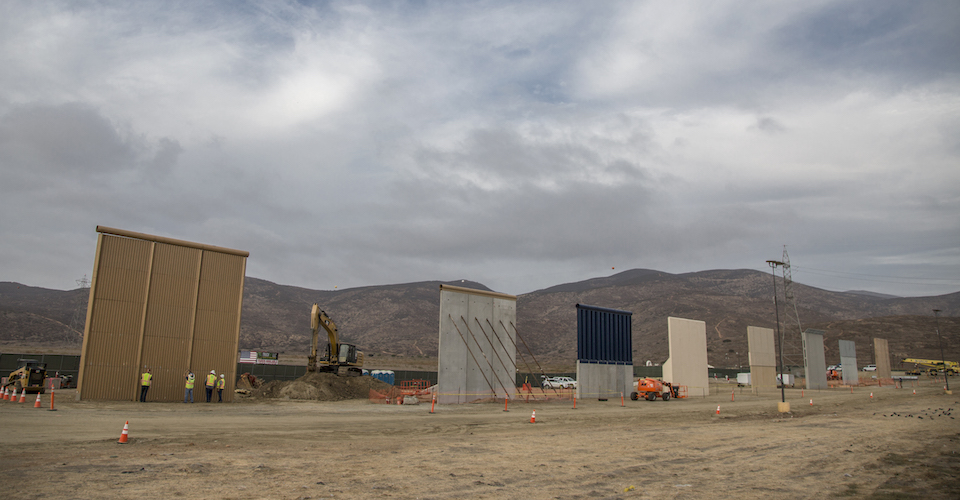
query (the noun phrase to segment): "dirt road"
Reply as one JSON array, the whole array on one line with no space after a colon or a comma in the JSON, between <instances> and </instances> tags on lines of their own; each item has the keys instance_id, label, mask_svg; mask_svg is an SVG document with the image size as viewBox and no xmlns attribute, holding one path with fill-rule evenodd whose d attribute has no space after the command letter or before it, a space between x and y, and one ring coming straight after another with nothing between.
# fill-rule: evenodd
<instances>
[{"instance_id":1,"label":"dirt road","mask_svg":"<svg viewBox=\"0 0 960 500\"><path fill-rule=\"evenodd\" d=\"M493 499L662 498L960 498L960 398L927 384L917 390L870 387L814 392L787 391L793 412L782 416L775 411L780 392L759 397L740 392L731 403L729 386L720 385L708 398L664 401L578 401L576 410L570 403L511 404L505 413L502 403L437 407L431 415L429 405L373 405L364 400L339 402L247 401L228 404L192 403L75 402L73 391L57 392L57 411L48 411L48 395L43 398L44 407L0 401L1 498L289 498L489 498ZM128 445L116 444L125 421L130 425ZM534 408L538 422L529 423Z\"/></svg>"}]
</instances>

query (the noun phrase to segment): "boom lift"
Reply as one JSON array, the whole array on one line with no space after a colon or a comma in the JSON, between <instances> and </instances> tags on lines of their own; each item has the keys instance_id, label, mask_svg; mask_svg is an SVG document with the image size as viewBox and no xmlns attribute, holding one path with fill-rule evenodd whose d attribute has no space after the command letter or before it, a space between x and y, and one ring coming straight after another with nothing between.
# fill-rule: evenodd
<instances>
[{"instance_id":1,"label":"boom lift","mask_svg":"<svg viewBox=\"0 0 960 500\"><path fill-rule=\"evenodd\" d=\"M642 378L637 381L637 391L631 392L630 397L633 401L643 398L649 401L655 401L658 397L667 402L671 397L677 398L681 397L680 390L681 386L675 386L670 383L651 378Z\"/></svg>"},{"instance_id":2,"label":"boom lift","mask_svg":"<svg viewBox=\"0 0 960 500\"><path fill-rule=\"evenodd\" d=\"M311 312L312 341L311 354L308 358L308 371L331 372L341 376L358 376L362 375L363 354L354 344L340 343L337 326L333 321L324 311L320 309L318 304L313 304ZM318 360L318 334L320 327L327 331L329 342L323 356Z\"/></svg>"},{"instance_id":3,"label":"boom lift","mask_svg":"<svg viewBox=\"0 0 960 500\"><path fill-rule=\"evenodd\" d=\"M948 375L957 375L960 371L960 363L953 361L946 361L926 359L914 358L903 358L900 363L912 363L916 365L915 369L905 372L909 375L921 375L920 365L926 368L926 372L931 376L935 376L944 371ZM945 363L946 369L943 368Z\"/></svg>"}]
</instances>

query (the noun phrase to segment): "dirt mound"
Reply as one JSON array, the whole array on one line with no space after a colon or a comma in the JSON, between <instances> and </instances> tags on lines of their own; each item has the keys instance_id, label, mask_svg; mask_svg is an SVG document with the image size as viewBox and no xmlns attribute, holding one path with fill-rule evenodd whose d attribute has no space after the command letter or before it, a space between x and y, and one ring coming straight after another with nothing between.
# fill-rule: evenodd
<instances>
[{"instance_id":1,"label":"dirt mound","mask_svg":"<svg viewBox=\"0 0 960 500\"><path fill-rule=\"evenodd\" d=\"M252 396L257 398L335 401L350 399L368 399L370 390L385 392L389 390L391 386L386 383L369 376L351 377L340 377L331 373L307 373L302 377L293 381L274 381L268 382L258 389L251 392Z\"/></svg>"}]
</instances>

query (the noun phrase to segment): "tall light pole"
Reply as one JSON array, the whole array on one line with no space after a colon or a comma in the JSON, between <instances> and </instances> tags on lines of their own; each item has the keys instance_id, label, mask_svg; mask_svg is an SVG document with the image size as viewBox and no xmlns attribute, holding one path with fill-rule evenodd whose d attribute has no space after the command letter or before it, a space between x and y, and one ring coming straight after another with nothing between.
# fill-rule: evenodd
<instances>
[{"instance_id":1,"label":"tall light pole","mask_svg":"<svg viewBox=\"0 0 960 500\"><path fill-rule=\"evenodd\" d=\"M939 329L939 324L938 317L940 310L938 309L933 309L934 315L935 313L936 330L938 338L938 341L941 352L942 369L943 369L945 384L945 390L949 391L948 377L947 366L946 366L942 341Z\"/></svg>"},{"instance_id":2,"label":"tall light pole","mask_svg":"<svg viewBox=\"0 0 960 500\"><path fill-rule=\"evenodd\" d=\"M783 262L772 260L768 260L767 262L770 266L773 279L774 293L774 299L776 315L776 320L777 334L779 345L779 360L780 382L782 403L785 403L785 382L783 370L783 338L781 337L779 315L779 311L776 287L776 277L775 270L777 266L782 266Z\"/></svg>"}]
</instances>

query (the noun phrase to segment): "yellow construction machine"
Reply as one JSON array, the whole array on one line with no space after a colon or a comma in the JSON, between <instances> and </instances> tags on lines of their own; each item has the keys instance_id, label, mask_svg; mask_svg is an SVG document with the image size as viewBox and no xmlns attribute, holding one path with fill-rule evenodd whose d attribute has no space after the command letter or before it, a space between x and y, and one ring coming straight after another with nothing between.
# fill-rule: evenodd
<instances>
[{"instance_id":1,"label":"yellow construction machine","mask_svg":"<svg viewBox=\"0 0 960 500\"><path fill-rule=\"evenodd\" d=\"M945 361L928 359L910 358L903 358L900 363L911 363L915 365L915 369L906 371L906 375L919 375L922 373L921 366L926 368L925 372L933 377L941 373L945 373L948 375L957 375L960 371L960 363L953 361Z\"/></svg>"},{"instance_id":2,"label":"yellow construction machine","mask_svg":"<svg viewBox=\"0 0 960 500\"><path fill-rule=\"evenodd\" d=\"M18 369L10 373L4 387L14 389L34 393L44 393L45 389L44 385L46 377L46 364L32 359L18 359Z\"/></svg>"},{"instance_id":3,"label":"yellow construction machine","mask_svg":"<svg viewBox=\"0 0 960 500\"><path fill-rule=\"evenodd\" d=\"M308 371L332 372L342 376L362 376L363 354L355 345L340 342L337 326L329 316L317 304L313 304L311 312L312 346L310 355L308 359ZM318 333L321 326L327 332L329 341L323 356L318 359Z\"/></svg>"}]
</instances>

